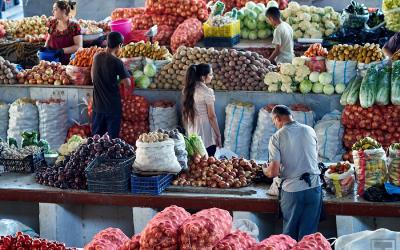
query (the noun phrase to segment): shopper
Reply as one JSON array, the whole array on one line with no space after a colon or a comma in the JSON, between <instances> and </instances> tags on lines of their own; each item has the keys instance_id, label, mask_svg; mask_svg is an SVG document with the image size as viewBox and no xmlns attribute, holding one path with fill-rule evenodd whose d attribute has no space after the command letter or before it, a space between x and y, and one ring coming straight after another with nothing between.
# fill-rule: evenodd
<instances>
[{"instance_id":1,"label":"shopper","mask_svg":"<svg viewBox=\"0 0 400 250\"><path fill-rule=\"evenodd\" d=\"M317 147L317 138L313 128L299 123L293 120L290 109L283 105L276 105L272 112L272 121L279 130L270 138L269 145L269 158L270 162L264 172L268 177L272 178L279 175L282 181L280 189L280 207L283 219L283 233L290 236L294 239L301 240L303 236L317 232L322 206L322 192L319 174Z\"/></svg>"},{"instance_id":2,"label":"shopper","mask_svg":"<svg viewBox=\"0 0 400 250\"><path fill-rule=\"evenodd\" d=\"M383 51L387 57L391 58L395 52L399 51L400 49L400 32L398 32L394 34L384 46L383 49Z\"/></svg>"},{"instance_id":3,"label":"shopper","mask_svg":"<svg viewBox=\"0 0 400 250\"><path fill-rule=\"evenodd\" d=\"M189 134L194 133L201 137L206 148L209 156L214 156L217 147L221 147L221 136L214 107L215 99L214 93L212 89L207 87L206 84L210 83L213 77L212 67L208 64L198 64L196 65L192 65L187 69L186 82L183 91L183 102L182 107L184 123Z\"/></svg>"},{"instance_id":4,"label":"shopper","mask_svg":"<svg viewBox=\"0 0 400 250\"><path fill-rule=\"evenodd\" d=\"M110 32L107 38L108 47L107 47L105 52L101 52L95 55L91 71L94 88L93 93L93 105L92 128L93 135L94 134L104 135L107 131L110 138L118 138L121 124L122 110L121 98L119 88L119 84L123 84L127 86L131 85L130 76L123 63L117 56L124 39L122 35L118 32Z\"/></svg>"},{"instance_id":5,"label":"shopper","mask_svg":"<svg viewBox=\"0 0 400 250\"><path fill-rule=\"evenodd\" d=\"M282 20L280 10L276 7L269 7L266 12L267 21L275 28L273 35L273 39L272 43L275 47L275 49L270 56L269 60L278 64L281 63L291 63L294 56L294 52L293 49L294 45L293 38L293 30L290 25Z\"/></svg>"},{"instance_id":6,"label":"shopper","mask_svg":"<svg viewBox=\"0 0 400 250\"><path fill-rule=\"evenodd\" d=\"M45 45L45 47L52 50L56 50L56 58L59 58L62 64L68 64L70 59L70 55L76 52L80 48L82 48L83 40L81 33L81 29L78 23L74 21L70 20L69 16L71 11L75 8L76 3L71 1L61 0L57 0L53 6L53 16L54 18L49 21L48 26L48 36Z\"/></svg>"}]
</instances>

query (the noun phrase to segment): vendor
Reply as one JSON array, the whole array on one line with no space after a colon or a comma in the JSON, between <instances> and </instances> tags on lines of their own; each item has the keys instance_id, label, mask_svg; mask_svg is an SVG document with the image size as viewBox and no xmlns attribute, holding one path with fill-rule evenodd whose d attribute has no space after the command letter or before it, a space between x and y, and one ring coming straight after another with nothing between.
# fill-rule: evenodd
<instances>
[{"instance_id":1,"label":"vendor","mask_svg":"<svg viewBox=\"0 0 400 250\"><path fill-rule=\"evenodd\" d=\"M82 48L83 40L81 33L81 29L78 23L71 20L69 17L71 10L75 8L75 2L68 1L64 0L58 0L53 6L53 14L54 18L49 21L48 28L48 36L45 45L45 47L50 49L57 50L56 57L60 58L60 62L65 65L69 63L70 55L76 52L80 48Z\"/></svg>"},{"instance_id":2,"label":"vendor","mask_svg":"<svg viewBox=\"0 0 400 250\"><path fill-rule=\"evenodd\" d=\"M272 44L276 47L268 59L272 62L275 62L276 64L283 63L291 63L294 56L294 52L293 50L294 46L293 37L293 30L289 24L285 22L281 19L281 14L279 8L275 7L269 7L266 12L267 21L275 28L273 35L273 39Z\"/></svg>"},{"instance_id":3,"label":"vendor","mask_svg":"<svg viewBox=\"0 0 400 250\"><path fill-rule=\"evenodd\" d=\"M182 106L184 123L185 123L188 134L192 134L193 133L199 135L202 139L205 147L209 156L214 156L217 148L222 146L221 141L221 136L214 107L215 100L214 91L205 85L210 83L213 77L213 72L211 66L208 64L198 64L196 65L192 65L188 68L187 72L185 85L183 91L183 102Z\"/></svg>"},{"instance_id":4,"label":"vendor","mask_svg":"<svg viewBox=\"0 0 400 250\"><path fill-rule=\"evenodd\" d=\"M269 158L270 162L267 167L263 169L265 175L271 178L275 177L279 175L281 179L280 202L280 206L283 218L283 233L290 236L296 240L300 240L305 236L317 232L322 206L322 190L319 176L320 172L318 166L317 139L315 131L311 127L299 123L294 120L290 109L283 105L276 105L272 111L272 120L278 131L270 138L269 145Z\"/></svg>"},{"instance_id":5,"label":"vendor","mask_svg":"<svg viewBox=\"0 0 400 250\"><path fill-rule=\"evenodd\" d=\"M400 50L400 32L399 32L395 34L394 34L384 46L383 49L384 54L388 57L391 58L396 51Z\"/></svg>"},{"instance_id":6,"label":"vendor","mask_svg":"<svg viewBox=\"0 0 400 250\"><path fill-rule=\"evenodd\" d=\"M121 97L119 88L119 84L124 84L126 87L131 85L130 76L123 63L117 56L124 40L123 36L118 32L110 32L107 38L107 47L105 52L100 52L94 56L93 63L91 70L91 75L94 87L93 94L92 133L102 135L106 133L106 131L111 138L118 138L121 126L122 110Z\"/></svg>"}]
</instances>

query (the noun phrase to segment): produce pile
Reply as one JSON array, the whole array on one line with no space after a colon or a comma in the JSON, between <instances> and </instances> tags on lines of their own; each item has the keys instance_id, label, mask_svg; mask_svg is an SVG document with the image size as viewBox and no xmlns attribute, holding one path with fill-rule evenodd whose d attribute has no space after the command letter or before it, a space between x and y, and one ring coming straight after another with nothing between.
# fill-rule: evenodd
<instances>
[{"instance_id":1,"label":"produce pile","mask_svg":"<svg viewBox=\"0 0 400 250\"><path fill-rule=\"evenodd\" d=\"M300 38L322 38L328 36L332 34L339 28L340 24L340 14L331 7L319 8L314 6L300 5L296 2L291 1L288 5L287 9L282 10L281 15L282 13L283 20L290 24L294 32L293 36L295 39Z\"/></svg>"},{"instance_id":2,"label":"produce pile","mask_svg":"<svg viewBox=\"0 0 400 250\"><path fill-rule=\"evenodd\" d=\"M111 16L111 20L114 21L120 19L128 18L132 18L138 15L143 14L144 14L146 9L144 7L141 7L137 8L117 8L112 11Z\"/></svg>"},{"instance_id":3,"label":"produce pile","mask_svg":"<svg viewBox=\"0 0 400 250\"><path fill-rule=\"evenodd\" d=\"M209 250L216 249L264 250L271 249L279 249L283 250L296 249L314 249L331 250L330 244L327 240L321 233L317 233L305 236L301 241L297 242L289 236L283 235L273 235L266 239L258 243L254 238L247 233L239 230L235 231L233 228L233 221L232 217L228 211L216 208L205 209L191 215L183 208L173 205L156 214L145 227L143 231L139 234L133 235L130 240L121 230L114 228L108 228L96 234L92 241L83 250L106 249L135 250L166 249L180 249L184 250L195 249Z\"/></svg>"},{"instance_id":4,"label":"produce pile","mask_svg":"<svg viewBox=\"0 0 400 250\"><path fill-rule=\"evenodd\" d=\"M83 67L91 67L92 65L95 54L101 52L106 51L104 50L106 49L95 46L88 48L80 48L75 54L75 58L71 60L69 64L74 66Z\"/></svg>"},{"instance_id":5,"label":"produce pile","mask_svg":"<svg viewBox=\"0 0 400 250\"><path fill-rule=\"evenodd\" d=\"M168 59L172 56L168 50L165 46L159 46L158 42L153 43L153 44L149 42L140 42L136 43L130 43L124 46L120 51L118 56L121 58L125 58L144 57L149 58L155 60L164 60Z\"/></svg>"},{"instance_id":6,"label":"produce pile","mask_svg":"<svg viewBox=\"0 0 400 250\"><path fill-rule=\"evenodd\" d=\"M21 72L17 74L18 83L23 84L33 84L42 85L42 84L46 85L50 84L51 85L68 85L72 83L69 77L66 72L66 67L60 63L51 62L45 61L40 61L40 63L32 68L33 69L28 69Z\"/></svg>"},{"instance_id":7,"label":"produce pile","mask_svg":"<svg viewBox=\"0 0 400 250\"><path fill-rule=\"evenodd\" d=\"M0 84L16 84L17 82L17 75L18 73L16 68L14 64L12 64L7 60L0 56Z\"/></svg>"},{"instance_id":8,"label":"produce pile","mask_svg":"<svg viewBox=\"0 0 400 250\"><path fill-rule=\"evenodd\" d=\"M180 16L186 18L196 18L202 21L206 21L208 17L208 13L205 1L189 0L148 0L146 3L146 12L159 15L167 15Z\"/></svg>"},{"instance_id":9,"label":"produce pile","mask_svg":"<svg viewBox=\"0 0 400 250\"><path fill-rule=\"evenodd\" d=\"M108 24L104 22L99 22L91 20L87 20L79 19L78 22L81 28L83 36L84 35L89 35L102 33L105 31L109 31L110 29Z\"/></svg>"},{"instance_id":10,"label":"produce pile","mask_svg":"<svg viewBox=\"0 0 400 250\"><path fill-rule=\"evenodd\" d=\"M148 119L149 113L149 104L144 97L135 95L130 96L126 97L122 100L122 122L121 126L120 137L128 143L134 146L136 141L140 135L149 131L149 123Z\"/></svg>"},{"instance_id":11,"label":"produce pile","mask_svg":"<svg viewBox=\"0 0 400 250\"><path fill-rule=\"evenodd\" d=\"M265 4L273 2L274 6L276 5L277 2L279 8L282 10L286 9L288 6L288 1L286 0L276 0L278 1L270 0L255 0L252 2L257 3L261 3ZM226 1L233 1L236 5L237 8L241 8L245 6L248 1L249 0L223 0Z\"/></svg>"},{"instance_id":12,"label":"produce pile","mask_svg":"<svg viewBox=\"0 0 400 250\"><path fill-rule=\"evenodd\" d=\"M214 77L210 85L213 89L222 90L263 90L267 87L262 83L266 73L270 71L268 67L271 62L254 52L248 52L238 51L234 49L224 49L220 51L210 48L189 48L181 46L174 55L171 63L163 67L155 79L156 87L160 89L183 89L187 69L194 63L211 63L213 69Z\"/></svg>"},{"instance_id":13,"label":"produce pile","mask_svg":"<svg viewBox=\"0 0 400 250\"><path fill-rule=\"evenodd\" d=\"M367 43L363 46L358 44L352 45L344 44L334 45L331 50L329 50L327 57L329 60L344 61L356 61L362 63L368 64L376 61L380 61L384 59L384 55L382 50L378 44L371 44Z\"/></svg>"},{"instance_id":14,"label":"produce pile","mask_svg":"<svg viewBox=\"0 0 400 250\"><path fill-rule=\"evenodd\" d=\"M369 14L368 9L364 4L356 2L357 1L351 1L351 2L344 10L342 14L343 16L344 21L343 22L343 26L347 28L362 29L364 28L364 25L368 19L367 20L363 17L369 17Z\"/></svg>"},{"instance_id":15,"label":"produce pile","mask_svg":"<svg viewBox=\"0 0 400 250\"><path fill-rule=\"evenodd\" d=\"M202 22L199 20L195 18L189 18L179 25L174 32L171 37L171 48L174 53L180 46L185 46L192 47L196 45L199 40L203 37L203 33Z\"/></svg>"},{"instance_id":16,"label":"produce pile","mask_svg":"<svg viewBox=\"0 0 400 250\"><path fill-rule=\"evenodd\" d=\"M400 6L400 2L397 0L383 0L382 4L382 8L384 15L384 16L386 23L386 27L390 30L395 32L399 32L400 30L400 22L399 24L400 16L400 9L399 11Z\"/></svg>"},{"instance_id":17,"label":"produce pile","mask_svg":"<svg viewBox=\"0 0 400 250\"><path fill-rule=\"evenodd\" d=\"M81 144L86 143L86 139L83 139L81 136L77 135L73 135L72 137L68 139L66 143L62 144L59 148L58 151L60 155L57 161L66 159L65 158L65 156L68 156L75 152L75 151Z\"/></svg>"},{"instance_id":18,"label":"produce pile","mask_svg":"<svg viewBox=\"0 0 400 250\"><path fill-rule=\"evenodd\" d=\"M83 143L69 156L65 156L64 160L59 162L53 167L45 167L36 172L36 181L40 184L66 189L86 189L86 177L85 170L89 163L96 157L100 156L109 159L127 159L134 156L134 148L120 139L110 139L108 135L106 134L101 137L97 135L90 137Z\"/></svg>"},{"instance_id":19,"label":"produce pile","mask_svg":"<svg viewBox=\"0 0 400 250\"><path fill-rule=\"evenodd\" d=\"M255 40L258 39L265 39L271 36L274 28L267 23L265 14L266 8L262 2L257 4L251 1L246 3L245 7L239 10L238 14L241 24L241 37L245 39Z\"/></svg>"},{"instance_id":20,"label":"produce pile","mask_svg":"<svg viewBox=\"0 0 400 250\"><path fill-rule=\"evenodd\" d=\"M252 161L248 161L244 159L240 159L234 158L230 160L218 160L213 157L202 157L199 155L195 155L189 165L189 171L181 173L173 182L173 185L187 186L229 188L233 187L238 188L248 186L256 176L259 171L261 171L261 166Z\"/></svg>"},{"instance_id":21,"label":"produce pile","mask_svg":"<svg viewBox=\"0 0 400 250\"><path fill-rule=\"evenodd\" d=\"M343 139L343 144L347 150L351 150L353 144L359 140L367 136L375 138L384 148L388 148L393 143L400 141L400 120L399 116L400 112L400 106L391 105L381 106L376 105L369 108L363 108L358 105L349 105L344 108L342 115L342 123L345 128L345 133ZM351 160L351 154L347 153L344 157L345 160Z\"/></svg>"},{"instance_id":22,"label":"produce pile","mask_svg":"<svg viewBox=\"0 0 400 250\"><path fill-rule=\"evenodd\" d=\"M40 38L43 40L48 30L47 25L48 19L45 15L40 16L26 17L20 20L0 20L0 24L4 26L7 36L14 38L20 38L24 39L35 38Z\"/></svg>"},{"instance_id":23,"label":"produce pile","mask_svg":"<svg viewBox=\"0 0 400 250\"><path fill-rule=\"evenodd\" d=\"M91 129L89 125L87 124L82 125L77 123L74 123L68 130L67 135L67 139L71 138L73 135L77 135L83 137L81 138L85 138L90 137L91 133Z\"/></svg>"},{"instance_id":24,"label":"produce pile","mask_svg":"<svg viewBox=\"0 0 400 250\"><path fill-rule=\"evenodd\" d=\"M145 133L140 135L138 139L139 142L150 143L162 142L165 141L169 139L169 135L165 133L160 132L156 131L158 132L150 132L147 134Z\"/></svg>"},{"instance_id":25,"label":"produce pile","mask_svg":"<svg viewBox=\"0 0 400 250\"><path fill-rule=\"evenodd\" d=\"M57 242L39 238L32 238L27 234L21 232L17 232L15 236L11 235L4 236L0 236L0 249L4 250L25 249L33 250L46 249L54 249L61 250L74 249L72 248L67 248L64 243Z\"/></svg>"},{"instance_id":26,"label":"produce pile","mask_svg":"<svg viewBox=\"0 0 400 250\"><path fill-rule=\"evenodd\" d=\"M39 153L42 151L42 148L36 145L28 145L21 148L17 148L12 138L11 137L8 143L4 142L0 142L0 158L3 159L7 159L22 160L28 156L31 155Z\"/></svg>"},{"instance_id":27,"label":"produce pile","mask_svg":"<svg viewBox=\"0 0 400 250\"><path fill-rule=\"evenodd\" d=\"M304 56L312 58L313 57L321 56L322 57L326 57L328 54L328 50L325 48L319 43L314 43L316 44L312 44L304 53Z\"/></svg>"}]
</instances>

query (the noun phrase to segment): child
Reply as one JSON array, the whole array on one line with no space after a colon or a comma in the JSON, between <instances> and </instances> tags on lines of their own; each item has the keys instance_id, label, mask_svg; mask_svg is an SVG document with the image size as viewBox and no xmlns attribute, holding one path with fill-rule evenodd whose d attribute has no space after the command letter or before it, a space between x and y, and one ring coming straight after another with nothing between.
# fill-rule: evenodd
<instances>
[{"instance_id":1,"label":"child","mask_svg":"<svg viewBox=\"0 0 400 250\"><path fill-rule=\"evenodd\" d=\"M275 28L273 35L273 39L272 44L275 45L275 49L269 58L270 62L274 62L274 60L277 64L282 63L291 63L294 56L293 47L294 47L293 36L293 30L290 25L282 20L281 17L280 10L276 7L269 7L266 12L267 21Z\"/></svg>"}]
</instances>

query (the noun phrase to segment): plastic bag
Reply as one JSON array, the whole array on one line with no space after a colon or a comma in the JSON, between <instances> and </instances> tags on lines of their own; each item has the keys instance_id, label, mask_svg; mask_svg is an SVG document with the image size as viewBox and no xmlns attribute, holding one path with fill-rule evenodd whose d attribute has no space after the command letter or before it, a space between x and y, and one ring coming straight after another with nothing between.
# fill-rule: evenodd
<instances>
[{"instance_id":1,"label":"plastic bag","mask_svg":"<svg viewBox=\"0 0 400 250\"><path fill-rule=\"evenodd\" d=\"M43 103L38 101L36 105L37 105L39 113L39 126L40 138L47 140L51 148L58 149L65 141L68 129L67 125L68 117L68 108L66 102L62 101L59 103L54 102L50 103Z\"/></svg>"},{"instance_id":2,"label":"plastic bag","mask_svg":"<svg viewBox=\"0 0 400 250\"><path fill-rule=\"evenodd\" d=\"M375 186L383 186L386 179L387 170L386 165L386 156L385 152L382 148L377 149L354 151L352 152L357 179L358 189L357 191L358 195L363 196L365 191L369 188Z\"/></svg>"},{"instance_id":3,"label":"plastic bag","mask_svg":"<svg viewBox=\"0 0 400 250\"><path fill-rule=\"evenodd\" d=\"M168 59L166 60L154 60L149 58L145 58L145 64L151 64L155 65L157 73L158 72L163 68L163 67L171 62L172 61Z\"/></svg>"},{"instance_id":4,"label":"plastic bag","mask_svg":"<svg viewBox=\"0 0 400 250\"><path fill-rule=\"evenodd\" d=\"M357 61L345 61L327 60L326 63L327 72L331 73L333 77L332 82L333 86L339 83L342 83L347 84L357 73Z\"/></svg>"},{"instance_id":5,"label":"plastic bag","mask_svg":"<svg viewBox=\"0 0 400 250\"><path fill-rule=\"evenodd\" d=\"M31 228L15 220L7 219L0 219L0 236L14 235L18 232L21 232L28 235L32 237L38 237L39 235Z\"/></svg>"},{"instance_id":6,"label":"plastic bag","mask_svg":"<svg viewBox=\"0 0 400 250\"><path fill-rule=\"evenodd\" d=\"M141 57L135 57L131 58L121 58L121 60L124 64L127 69L132 71L133 72L137 70L142 70L143 68L143 58Z\"/></svg>"},{"instance_id":7,"label":"plastic bag","mask_svg":"<svg viewBox=\"0 0 400 250\"><path fill-rule=\"evenodd\" d=\"M237 154L236 154L230 150L229 150L225 148L217 148L215 153L214 156L216 159L228 159L228 160L233 158L234 157L238 157Z\"/></svg>"},{"instance_id":8,"label":"plastic bag","mask_svg":"<svg viewBox=\"0 0 400 250\"><path fill-rule=\"evenodd\" d=\"M233 225L232 227L233 231L237 231L238 230L246 233L251 236L258 241L259 232L259 228L258 227L255 223L250 220L246 219L238 219L233 221Z\"/></svg>"},{"instance_id":9,"label":"plastic bag","mask_svg":"<svg viewBox=\"0 0 400 250\"><path fill-rule=\"evenodd\" d=\"M278 196L279 194L279 187L281 184L281 179L278 177L274 177L273 180L273 182L267 191L267 194L273 196Z\"/></svg>"},{"instance_id":10,"label":"plastic bag","mask_svg":"<svg viewBox=\"0 0 400 250\"><path fill-rule=\"evenodd\" d=\"M227 105L226 110L226 118L224 136L225 140L224 143L224 147L247 159L249 158L249 146L251 142L252 131L253 127L253 121L254 117L255 109L254 105L242 104L236 103L232 103Z\"/></svg>"},{"instance_id":11,"label":"plastic bag","mask_svg":"<svg viewBox=\"0 0 400 250\"><path fill-rule=\"evenodd\" d=\"M159 129L170 130L172 130L178 127L178 118L177 114L176 105L172 106L174 107L156 107L150 106L149 115L150 130L155 131Z\"/></svg>"},{"instance_id":12,"label":"plastic bag","mask_svg":"<svg viewBox=\"0 0 400 250\"><path fill-rule=\"evenodd\" d=\"M67 65L66 68L66 72L67 74L70 78L73 84L74 83L76 85L91 85L92 81L91 76L90 67L80 67L71 65Z\"/></svg>"},{"instance_id":13,"label":"plastic bag","mask_svg":"<svg viewBox=\"0 0 400 250\"><path fill-rule=\"evenodd\" d=\"M181 171L181 167L175 155L174 146L174 142L171 138L167 140L162 142L148 143L144 143L136 140L136 148L137 146L136 154L136 158L134 164L134 169L145 172L160 172L177 173Z\"/></svg>"},{"instance_id":14,"label":"plastic bag","mask_svg":"<svg viewBox=\"0 0 400 250\"><path fill-rule=\"evenodd\" d=\"M292 111L292 115L295 121L296 121L303 124L307 125L311 127L314 127L315 121L315 113L312 111Z\"/></svg>"},{"instance_id":15,"label":"plastic bag","mask_svg":"<svg viewBox=\"0 0 400 250\"><path fill-rule=\"evenodd\" d=\"M382 63L382 61L375 61L368 64L364 63L358 63L357 65L357 69L359 73L362 77L365 77L368 69L373 66L375 66Z\"/></svg>"},{"instance_id":16,"label":"plastic bag","mask_svg":"<svg viewBox=\"0 0 400 250\"><path fill-rule=\"evenodd\" d=\"M15 138L18 144L18 147L21 147L21 138L22 140L21 134L25 131L39 131L39 123L38 110L35 104L30 103L26 103L20 104L15 102L10 106L9 113L9 124L7 134L8 138Z\"/></svg>"},{"instance_id":17,"label":"plastic bag","mask_svg":"<svg viewBox=\"0 0 400 250\"><path fill-rule=\"evenodd\" d=\"M354 169L352 166L348 171L342 174L334 173L330 174L327 170L324 175L325 180L327 185L326 187L327 191L328 191L334 194L338 198L340 198L352 193L354 189L354 184L355 180L354 175Z\"/></svg>"},{"instance_id":18,"label":"plastic bag","mask_svg":"<svg viewBox=\"0 0 400 250\"><path fill-rule=\"evenodd\" d=\"M270 138L277 130L271 120L272 116L265 108L259 110L258 116L257 125L253 135L251 147L250 158L255 160L268 161L269 157L268 151L268 147Z\"/></svg>"},{"instance_id":19,"label":"plastic bag","mask_svg":"<svg viewBox=\"0 0 400 250\"><path fill-rule=\"evenodd\" d=\"M179 163L183 170L188 168L187 162L188 164L188 153L186 150L186 146L184 136L181 134L179 134L179 139L173 139L174 141L174 148L175 154Z\"/></svg>"},{"instance_id":20,"label":"plastic bag","mask_svg":"<svg viewBox=\"0 0 400 250\"><path fill-rule=\"evenodd\" d=\"M7 133L9 118L9 112L8 114L9 109L9 105L4 103L0 102L0 139L6 140L7 138Z\"/></svg>"},{"instance_id":21,"label":"plastic bag","mask_svg":"<svg viewBox=\"0 0 400 250\"><path fill-rule=\"evenodd\" d=\"M344 132L344 128L341 122L341 113L336 110L323 116L323 118L315 125L314 129L316 133L318 140L318 156L322 162L337 162L341 160L342 156L345 152L342 141Z\"/></svg>"},{"instance_id":22,"label":"plastic bag","mask_svg":"<svg viewBox=\"0 0 400 250\"><path fill-rule=\"evenodd\" d=\"M394 185L399 186L400 186L400 150L393 149L392 147L389 147L388 162L388 172L389 182Z\"/></svg>"},{"instance_id":23,"label":"plastic bag","mask_svg":"<svg viewBox=\"0 0 400 250\"><path fill-rule=\"evenodd\" d=\"M335 250L361 249L384 249L382 243L385 243L386 249L400 249L400 232L391 231L387 229L382 228L374 231L364 231L346 235L339 237L336 241L335 246Z\"/></svg>"}]
</instances>

